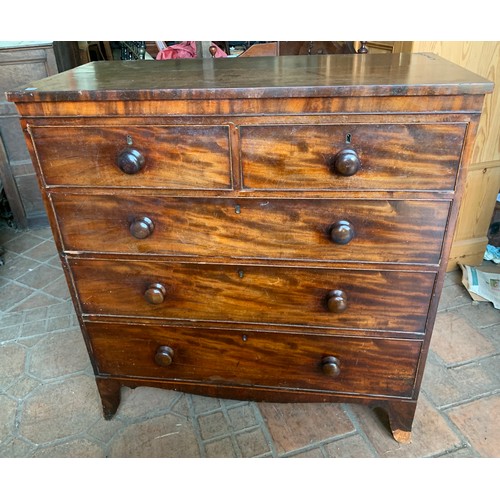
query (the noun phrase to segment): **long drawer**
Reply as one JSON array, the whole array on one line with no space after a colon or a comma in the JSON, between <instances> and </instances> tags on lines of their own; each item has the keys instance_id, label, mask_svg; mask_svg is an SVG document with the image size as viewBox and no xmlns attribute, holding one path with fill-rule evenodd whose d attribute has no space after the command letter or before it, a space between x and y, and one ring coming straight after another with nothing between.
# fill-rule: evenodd
<instances>
[{"instance_id":1,"label":"long drawer","mask_svg":"<svg viewBox=\"0 0 500 500\"><path fill-rule=\"evenodd\" d=\"M235 258L288 259L302 261L354 261L438 264L449 210L449 202L389 200L369 201L358 200L212 199L148 197L125 195L120 197L55 193L51 197L56 211L65 250L74 251L143 254L205 256Z\"/></svg>"},{"instance_id":2,"label":"long drawer","mask_svg":"<svg viewBox=\"0 0 500 500\"><path fill-rule=\"evenodd\" d=\"M337 270L254 266L212 265L146 261L69 259L83 313L89 315L138 316L168 319L197 320L267 324L282 324L412 332L424 331L435 275L429 272Z\"/></svg>"},{"instance_id":3,"label":"long drawer","mask_svg":"<svg viewBox=\"0 0 500 500\"><path fill-rule=\"evenodd\" d=\"M411 396L421 347L421 341L368 338L330 337L311 335L290 335L274 333L237 332L226 330L202 330L187 328L99 323L87 323L86 327L89 334L99 373L103 375L146 377L220 384L274 387L372 395Z\"/></svg>"},{"instance_id":4,"label":"long drawer","mask_svg":"<svg viewBox=\"0 0 500 500\"><path fill-rule=\"evenodd\" d=\"M258 190L329 190L333 189L352 190L454 190L455 183L467 125L454 123L426 124L386 124L318 125L312 126L300 125L244 126L240 127L243 184L246 188Z\"/></svg>"},{"instance_id":5,"label":"long drawer","mask_svg":"<svg viewBox=\"0 0 500 500\"><path fill-rule=\"evenodd\" d=\"M223 126L125 126L119 127L32 127L30 131L46 185L118 187L147 187L169 189L228 189L232 186L229 138L229 127Z\"/></svg>"}]
</instances>

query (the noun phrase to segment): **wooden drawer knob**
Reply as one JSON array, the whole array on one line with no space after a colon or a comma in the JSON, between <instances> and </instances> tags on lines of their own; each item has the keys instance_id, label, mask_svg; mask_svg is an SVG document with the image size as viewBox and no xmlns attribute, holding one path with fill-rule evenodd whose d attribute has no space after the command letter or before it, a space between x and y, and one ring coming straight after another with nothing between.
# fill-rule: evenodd
<instances>
[{"instance_id":1,"label":"wooden drawer knob","mask_svg":"<svg viewBox=\"0 0 500 500\"><path fill-rule=\"evenodd\" d=\"M340 374L340 363L339 359L333 356L324 356L321 361L321 368L323 373L333 378L337 378Z\"/></svg>"},{"instance_id":2,"label":"wooden drawer knob","mask_svg":"<svg viewBox=\"0 0 500 500\"><path fill-rule=\"evenodd\" d=\"M333 167L334 171L340 175L345 176L351 176L357 173L361 165L359 158L357 154L354 150L350 149L345 149L336 154L333 160Z\"/></svg>"},{"instance_id":3,"label":"wooden drawer knob","mask_svg":"<svg viewBox=\"0 0 500 500\"><path fill-rule=\"evenodd\" d=\"M154 229L154 223L150 218L146 217L137 217L131 224L129 227L130 232L132 236L138 239L144 239L150 236Z\"/></svg>"},{"instance_id":4,"label":"wooden drawer knob","mask_svg":"<svg viewBox=\"0 0 500 500\"><path fill-rule=\"evenodd\" d=\"M156 305L163 303L165 299L166 293L166 289L162 284L158 283L150 284L144 294L144 297L147 302L151 304Z\"/></svg>"},{"instance_id":5,"label":"wooden drawer knob","mask_svg":"<svg viewBox=\"0 0 500 500\"><path fill-rule=\"evenodd\" d=\"M139 172L144 166L145 162L145 158L138 150L131 148L126 148L118 154L116 159L116 163L119 168L123 172L127 174L135 174Z\"/></svg>"},{"instance_id":6,"label":"wooden drawer knob","mask_svg":"<svg viewBox=\"0 0 500 500\"><path fill-rule=\"evenodd\" d=\"M174 352L172 348L168 346L159 346L155 354L155 362L160 366L164 367L169 366L173 362Z\"/></svg>"},{"instance_id":7,"label":"wooden drawer knob","mask_svg":"<svg viewBox=\"0 0 500 500\"><path fill-rule=\"evenodd\" d=\"M335 313L340 313L346 310L347 306L347 297L345 293L341 290L334 290L327 293L327 307L330 312Z\"/></svg>"},{"instance_id":8,"label":"wooden drawer knob","mask_svg":"<svg viewBox=\"0 0 500 500\"><path fill-rule=\"evenodd\" d=\"M332 242L342 245L348 244L353 238L355 234L354 229L350 222L342 220L337 222L331 227L330 232L330 238Z\"/></svg>"}]
</instances>

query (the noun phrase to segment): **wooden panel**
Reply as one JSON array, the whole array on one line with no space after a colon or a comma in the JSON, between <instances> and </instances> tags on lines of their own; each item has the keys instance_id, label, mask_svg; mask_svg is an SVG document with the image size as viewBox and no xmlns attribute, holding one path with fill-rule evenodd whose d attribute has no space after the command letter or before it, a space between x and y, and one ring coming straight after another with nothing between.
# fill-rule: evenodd
<instances>
[{"instance_id":1,"label":"wooden panel","mask_svg":"<svg viewBox=\"0 0 500 500\"><path fill-rule=\"evenodd\" d=\"M155 187L169 189L209 188L220 189L228 188L231 186L228 126L145 127L129 126L125 124L121 127L33 127L30 132L32 136L45 181L49 185L144 187ZM135 149L145 158L144 168L135 174L125 174L117 167L117 157L124 149Z\"/></svg>"},{"instance_id":2,"label":"wooden panel","mask_svg":"<svg viewBox=\"0 0 500 500\"><path fill-rule=\"evenodd\" d=\"M190 117L199 120L201 115L215 117L231 115L237 119L239 115L256 117L274 122L290 120L290 116L298 117L301 122L311 116L320 121L326 118L328 113L344 115L354 113L353 122L358 117L354 116L361 113L383 114L391 121L395 120L388 113L431 113L435 115L441 112L448 113L479 112L484 100L483 95L457 95L440 96L432 95L406 97L401 95L373 97L369 99L355 96L350 97L340 96L254 99L250 95L244 99L212 99L204 101L183 99L167 100L124 101L64 101L55 103L35 102L19 102L15 104L22 115L37 118L48 115L58 120L59 125L63 119L87 117L96 121L96 117L123 117L125 107L127 114L127 121L139 123L146 117L151 122L161 116L170 119ZM417 122L421 117L412 115Z\"/></svg>"},{"instance_id":3,"label":"wooden panel","mask_svg":"<svg viewBox=\"0 0 500 500\"><path fill-rule=\"evenodd\" d=\"M431 273L306 269L302 268L214 265L197 265L162 262L147 262L71 259L71 265L84 314L139 316L160 318L283 324L423 332L435 275ZM328 291L339 289L346 293L347 309L341 313L328 312L326 304ZM157 283L165 288L164 303L152 305L143 296L150 286Z\"/></svg>"},{"instance_id":4,"label":"wooden panel","mask_svg":"<svg viewBox=\"0 0 500 500\"><path fill-rule=\"evenodd\" d=\"M453 190L466 128L466 124L431 124L427 125L413 124L352 124L348 125L296 126L274 126L240 127L241 138L243 179L245 188L294 190L313 189L345 189L349 190L370 189L445 190ZM356 174L346 177L338 174L330 167L336 154L345 149L355 150L362 165Z\"/></svg>"},{"instance_id":5,"label":"wooden panel","mask_svg":"<svg viewBox=\"0 0 500 500\"><path fill-rule=\"evenodd\" d=\"M201 330L184 328L88 323L87 327L96 356L100 374L149 377L190 381L202 381L209 384L228 384L290 388L316 389L341 393L374 394L411 397L416 367L422 343L416 341L369 338L358 339L338 337L288 335L275 333L234 332L225 330ZM326 375L321 371L321 359L328 355L337 357L340 363L340 374L336 379ZM173 348L173 363L165 367L158 366L154 361L156 351L161 345Z\"/></svg>"},{"instance_id":6,"label":"wooden panel","mask_svg":"<svg viewBox=\"0 0 500 500\"><path fill-rule=\"evenodd\" d=\"M448 265L448 271L455 269L458 263L470 265L478 265L482 263L488 240L487 236L498 193L500 189L500 161L494 161L471 165L467 178L464 195L462 200L455 234Z\"/></svg>"},{"instance_id":7,"label":"wooden panel","mask_svg":"<svg viewBox=\"0 0 500 500\"><path fill-rule=\"evenodd\" d=\"M468 174L447 269L449 271L455 269L458 263L473 265L480 265L488 242L487 233L497 195L500 189L500 134L500 41L461 41L457 42L445 41L414 41L409 50L416 52L432 52L445 58L495 82L494 93L486 95L472 154L471 167Z\"/></svg>"},{"instance_id":8,"label":"wooden panel","mask_svg":"<svg viewBox=\"0 0 500 500\"><path fill-rule=\"evenodd\" d=\"M44 207L37 183L34 177L35 173L26 147L25 138L20 126L16 108L13 104L5 102L5 92L26 84L33 80L43 78L57 73L57 64L51 44L35 46L22 46L27 42L2 42L0 46L0 141L5 154L0 154L0 177L3 181L5 192L17 226L23 228L47 222ZM19 174L16 170L24 170Z\"/></svg>"},{"instance_id":9,"label":"wooden panel","mask_svg":"<svg viewBox=\"0 0 500 500\"><path fill-rule=\"evenodd\" d=\"M500 122L500 41L414 41L411 50L415 52L432 52L496 83L493 93L486 95L485 102L473 151L471 163L480 163L485 161L500 160L500 142L499 138Z\"/></svg>"},{"instance_id":10,"label":"wooden panel","mask_svg":"<svg viewBox=\"0 0 500 500\"><path fill-rule=\"evenodd\" d=\"M359 261L438 264L449 210L449 202L389 200L370 201L354 200L203 199L133 196L79 195L54 192L50 195L57 213L65 250L75 251L224 257L228 258L243 257L247 258L334 261ZM343 220L350 223L354 236L348 244L334 243L330 238L331 227ZM131 236L130 225L145 216L153 222L153 232L142 240Z\"/></svg>"},{"instance_id":11,"label":"wooden panel","mask_svg":"<svg viewBox=\"0 0 500 500\"><path fill-rule=\"evenodd\" d=\"M14 42L14 46L5 48L0 47L0 100L5 99L4 92L9 91L26 84L34 80L38 80L57 73L57 65L51 43L43 46L21 47Z\"/></svg>"}]
</instances>

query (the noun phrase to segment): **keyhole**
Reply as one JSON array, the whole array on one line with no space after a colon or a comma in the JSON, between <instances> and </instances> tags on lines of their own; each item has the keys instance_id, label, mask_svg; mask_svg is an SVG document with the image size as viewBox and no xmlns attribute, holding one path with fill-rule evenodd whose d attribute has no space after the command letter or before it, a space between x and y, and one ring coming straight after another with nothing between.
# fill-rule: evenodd
<instances>
[{"instance_id":1,"label":"keyhole","mask_svg":"<svg viewBox=\"0 0 500 500\"><path fill-rule=\"evenodd\" d=\"M346 144L350 144L351 142L352 137L350 133L349 133L347 134L346 135L346 141L345 139Z\"/></svg>"},{"instance_id":2,"label":"keyhole","mask_svg":"<svg viewBox=\"0 0 500 500\"><path fill-rule=\"evenodd\" d=\"M133 143L132 137L129 135L127 135L126 138L127 145L131 146Z\"/></svg>"}]
</instances>

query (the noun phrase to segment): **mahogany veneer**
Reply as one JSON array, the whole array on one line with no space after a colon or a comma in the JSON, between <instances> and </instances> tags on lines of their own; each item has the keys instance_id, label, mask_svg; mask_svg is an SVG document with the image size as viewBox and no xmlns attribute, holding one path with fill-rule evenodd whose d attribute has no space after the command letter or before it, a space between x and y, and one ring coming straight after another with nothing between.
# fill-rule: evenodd
<instances>
[{"instance_id":1,"label":"mahogany veneer","mask_svg":"<svg viewBox=\"0 0 500 500\"><path fill-rule=\"evenodd\" d=\"M386 408L395 439L408 442L463 186L463 181L485 94L493 89L490 82L431 54L290 56L233 59L109 62L90 63L8 94L19 110L54 235L95 372L106 419L118 410L121 386L147 385L219 397L290 402L357 402Z\"/></svg>"}]
</instances>

